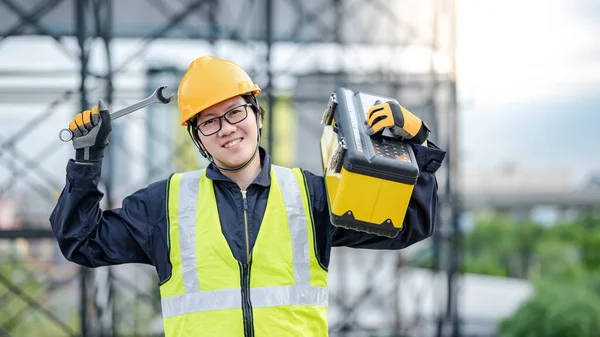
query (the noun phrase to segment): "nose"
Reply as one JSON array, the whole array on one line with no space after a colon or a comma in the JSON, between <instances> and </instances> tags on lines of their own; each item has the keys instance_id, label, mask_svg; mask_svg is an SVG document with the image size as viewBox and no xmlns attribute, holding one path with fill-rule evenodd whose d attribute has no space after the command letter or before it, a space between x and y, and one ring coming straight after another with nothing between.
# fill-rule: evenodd
<instances>
[{"instance_id":1,"label":"nose","mask_svg":"<svg viewBox=\"0 0 600 337\"><path fill-rule=\"evenodd\" d=\"M221 128L219 131L219 136L225 136L230 134L236 131L237 129L237 127L236 126L231 124L224 118L222 118L221 121Z\"/></svg>"}]
</instances>

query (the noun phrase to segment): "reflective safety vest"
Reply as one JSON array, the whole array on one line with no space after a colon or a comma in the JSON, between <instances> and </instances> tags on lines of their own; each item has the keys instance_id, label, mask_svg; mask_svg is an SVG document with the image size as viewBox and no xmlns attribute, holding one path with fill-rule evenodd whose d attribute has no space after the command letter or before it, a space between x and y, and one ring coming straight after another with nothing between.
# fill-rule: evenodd
<instances>
[{"instance_id":1,"label":"reflective safety vest","mask_svg":"<svg viewBox=\"0 0 600 337\"><path fill-rule=\"evenodd\" d=\"M222 232L212 180L207 178L204 170L172 175L168 185L169 251L172 268L172 276L160 285L162 312L166 337L209 336L229 337L264 336L328 336L327 316L328 292L327 271L320 266L316 256L315 239L308 194L302 171L273 165L270 172L271 184L265 213L248 264L242 263L235 259ZM244 208L244 217L247 221L247 210Z\"/></svg>"}]
</instances>

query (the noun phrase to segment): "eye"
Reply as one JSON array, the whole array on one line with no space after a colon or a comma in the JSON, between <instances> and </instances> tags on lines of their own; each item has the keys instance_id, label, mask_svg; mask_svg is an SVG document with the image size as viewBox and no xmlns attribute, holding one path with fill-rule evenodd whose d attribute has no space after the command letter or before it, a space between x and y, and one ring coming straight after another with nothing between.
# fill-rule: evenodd
<instances>
[{"instance_id":1,"label":"eye","mask_svg":"<svg viewBox=\"0 0 600 337\"><path fill-rule=\"evenodd\" d=\"M228 113L231 115L234 115L238 113L240 113L243 111L239 108L232 110Z\"/></svg>"},{"instance_id":2,"label":"eye","mask_svg":"<svg viewBox=\"0 0 600 337\"><path fill-rule=\"evenodd\" d=\"M200 126L204 126L209 125L217 121L215 120L217 119L212 118L214 119L210 119L204 122L200 123Z\"/></svg>"}]
</instances>

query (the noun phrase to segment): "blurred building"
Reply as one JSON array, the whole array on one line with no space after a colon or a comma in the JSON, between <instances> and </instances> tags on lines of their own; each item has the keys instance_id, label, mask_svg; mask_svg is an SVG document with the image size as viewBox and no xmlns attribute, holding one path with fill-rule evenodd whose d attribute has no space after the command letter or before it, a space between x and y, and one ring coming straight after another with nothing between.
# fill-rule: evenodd
<instances>
[{"instance_id":1,"label":"blurred building","mask_svg":"<svg viewBox=\"0 0 600 337\"><path fill-rule=\"evenodd\" d=\"M498 168L497 170L464 172L461 178L461 190L466 194L522 194L545 193L559 193L573 190L577 188L570 172L566 170L540 169L537 170L527 169L514 165L508 165L503 168Z\"/></svg>"},{"instance_id":2,"label":"blurred building","mask_svg":"<svg viewBox=\"0 0 600 337\"><path fill-rule=\"evenodd\" d=\"M576 184L571 172L564 170L542 169L535 170L514 166L507 166L498 170L461 172L460 181L462 201L467 212L471 214L485 214L489 216L496 214L510 214L518 221L525 220L533 220L549 226L556 222L573 220L580 211L597 207L600 203L600 189L594 188L593 177L589 184L581 185Z\"/></svg>"}]
</instances>

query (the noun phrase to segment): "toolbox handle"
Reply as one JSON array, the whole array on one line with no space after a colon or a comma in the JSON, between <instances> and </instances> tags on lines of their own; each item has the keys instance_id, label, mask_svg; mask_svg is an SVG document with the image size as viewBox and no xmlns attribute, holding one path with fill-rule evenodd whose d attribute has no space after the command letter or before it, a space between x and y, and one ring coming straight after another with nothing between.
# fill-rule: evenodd
<instances>
[{"instance_id":1,"label":"toolbox handle","mask_svg":"<svg viewBox=\"0 0 600 337\"><path fill-rule=\"evenodd\" d=\"M330 97L328 104L324 112L322 117L321 124L330 125L333 119L333 116L338 103L337 100L335 93L333 93Z\"/></svg>"}]
</instances>

